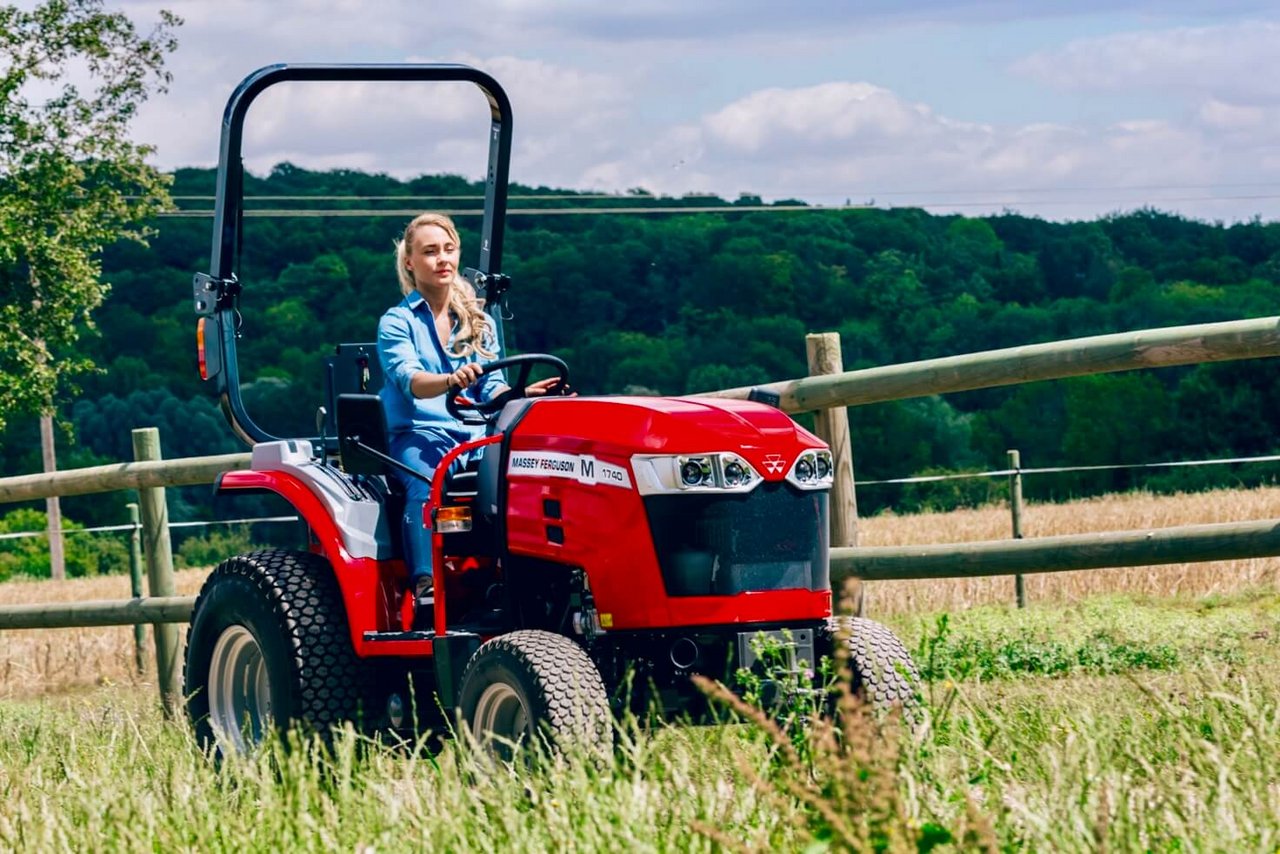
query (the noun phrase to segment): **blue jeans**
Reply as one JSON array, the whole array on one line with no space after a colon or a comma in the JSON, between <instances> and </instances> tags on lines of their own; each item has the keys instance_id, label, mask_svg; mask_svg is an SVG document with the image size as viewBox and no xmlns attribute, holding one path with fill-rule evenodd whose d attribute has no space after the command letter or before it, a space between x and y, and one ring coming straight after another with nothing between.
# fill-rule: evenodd
<instances>
[{"instance_id":1,"label":"blue jeans","mask_svg":"<svg viewBox=\"0 0 1280 854\"><path fill-rule=\"evenodd\" d=\"M435 471L445 455L457 443L447 443L439 437L415 432L392 434L389 444L390 456L424 474L428 479L414 478L398 471L393 472L404 486L406 494L405 510L401 521L405 558L410 570L410 585L415 586L419 579L432 576L432 532L424 523L423 508L429 500Z\"/></svg>"}]
</instances>

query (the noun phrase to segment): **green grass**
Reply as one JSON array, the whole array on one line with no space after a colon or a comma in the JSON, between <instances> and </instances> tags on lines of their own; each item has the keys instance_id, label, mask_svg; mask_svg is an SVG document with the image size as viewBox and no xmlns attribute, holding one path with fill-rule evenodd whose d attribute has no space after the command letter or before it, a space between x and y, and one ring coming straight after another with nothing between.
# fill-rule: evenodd
<instances>
[{"instance_id":1,"label":"green grass","mask_svg":"<svg viewBox=\"0 0 1280 854\"><path fill-rule=\"evenodd\" d=\"M1208 663L1241 664L1255 659L1275 660L1280 651L1280 595L1257 591L1228 598L1153 601L1119 597L1097 598L1073 605L1022 610L987 606L965 612L903 619L898 626L926 680L993 680L1027 675L1052 676L1106 675L1146 670L1175 671Z\"/></svg>"},{"instance_id":2,"label":"green grass","mask_svg":"<svg viewBox=\"0 0 1280 854\"><path fill-rule=\"evenodd\" d=\"M1280 844L1280 673L1276 660L1280 598L1271 593L1211 601L1096 600L1074 606L1017 611L985 608L951 616L941 641L936 617L904 620L895 626L913 649L934 641L933 681L923 687L931 712L917 736L874 741L853 733L823 761L794 766L771 752L767 735L754 725L623 732L616 765L603 769L572 757L532 771L496 767L464 746L449 742L442 750L379 747L352 735L339 738L332 756L307 744L216 767L198 753L185 727L164 721L151 698L109 689L78 696L0 705L0 848L7 850L237 851L687 851L722 850L722 845L785 851L835 846L832 816L805 800L815 791L837 808L834 821L886 849L1047 851L1140 850L1275 851ZM1090 658L1091 642L1109 651Z\"/></svg>"}]
</instances>

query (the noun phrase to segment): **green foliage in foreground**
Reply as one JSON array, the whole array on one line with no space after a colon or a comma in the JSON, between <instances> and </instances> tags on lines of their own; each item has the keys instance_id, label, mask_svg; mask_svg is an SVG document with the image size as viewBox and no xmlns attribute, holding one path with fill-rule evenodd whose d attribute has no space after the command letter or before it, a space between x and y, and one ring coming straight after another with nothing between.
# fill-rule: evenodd
<instances>
[{"instance_id":1,"label":"green foliage in foreground","mask_svg":"<svg viewBox=\"0 0 1280 854\"><path fill-rule=\"evenodd\" d=\"M1130 644L1164 644L1178 651L1178 663L1163 671L1138 669L1101 677L1072 669L1058 678L1028 677L987 682L942 680L926 686L931 714L913 737L888 726L883 739L868 740L868 728L826 745L828 762L790 763L760 725L623 731L615 765L603 768L572 757L528 771L494 766L461 744L440 748L375 746L349 733L330 756L307 744L216 767L199 754L185 728L164 722L145 698L110 693L0 706L0 848L19 850L254 851L529 850L840 850L841 826L867 841L867 850L1003 850L1007 851L1180 850L1274 851L1280 842L1280 792L1274 758L1280 754L1280 672L1261 632L1274 628L1278 597L1273 593L1224 602L1137 603L1118 600L1020 613L987 609L955 618L952 637L990 637L1034 623L1072 643L1140 615L1147 621L1125 637ZM1219 635L1240 641L1239 662L1192 656L1198 642ZM903 629L925 637L933 621L922 620Z\"/></svg>"},{"instance_id":2,"label":"green foliage in foreground","mask_svg":"<svg viewBox=\"0 0 1280 854\"><path fill-rule=\"evenodd\" d=\"M1280 650L1280 596L1256 592L1226 599L1218 598L1173 603L1138 601L1123 597L1099 598L1052 610L1054 618L1046 621L1046 609L1033 607L1022 612L999 607L982 607L959 614L908 620L905 634L916 639L914 657L925 681L1006 679L1028 676L1110 675L1135 671L1186 669L1205 661L1238 665L1249 660L1274 659Z\"/></svg>"}]
</instances>

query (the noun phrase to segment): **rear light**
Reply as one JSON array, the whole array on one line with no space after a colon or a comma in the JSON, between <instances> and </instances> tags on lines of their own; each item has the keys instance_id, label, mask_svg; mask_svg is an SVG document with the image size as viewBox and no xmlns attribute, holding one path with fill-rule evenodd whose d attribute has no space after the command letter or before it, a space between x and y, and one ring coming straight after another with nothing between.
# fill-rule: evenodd
<instances>
[{"instance_id":1,"label":"rear light","mask_svg":"<svg viewBox=\"0 0 1280 854\"><path fill-rule=\"evenodd\" d=\"M824 450L808 450L801 453L796 459L786 477L788 481L799 488L809 490L830 488L833 482L834 468L830 451Z\"/></svg>"},{"instance_id":2,"label":"rear light","mask_svg":"<svg viewBox=\"0 0 1280 854\"><path fill-rule=\"evenodd\" d=\"M740 493L749 492L762 482L761 475L743 458L734 452L715 452L695 455L637 455L632 457L632 466L636 476L638 490L643 495L678 493Z\"/></svg>"},{"instance_id":3,"label":"rear light","mask_svg":"<svg viewBox=\"0 0 1280 854\"><path fill-rule=\"evenodd\" d=\"M202 380L209 380L205 341L205 334L206 318L202 317L198 319L196 332L198 363L200 376Z\"/></svg>"},{"instance_id":4,"label":"rear light","mask_svg":"<svg viewBox=\"0 0 1280 854\"><path fill-rule=\"evenodd\" d=\"M472 513L470 507L462 506L438 507L435 512L434 529L437 533L460 533L472 531Z\"/></svg>"}]
</instances>

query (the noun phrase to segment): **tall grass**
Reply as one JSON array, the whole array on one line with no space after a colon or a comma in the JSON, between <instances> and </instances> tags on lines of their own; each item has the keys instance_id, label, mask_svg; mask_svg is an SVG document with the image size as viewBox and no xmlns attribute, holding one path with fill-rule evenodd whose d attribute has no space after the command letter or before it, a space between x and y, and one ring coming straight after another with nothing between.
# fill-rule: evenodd
<instances>
[{"instance_id":1,"label":"tall grass","mask_svg":"<svg viewBox=\"0 0 1280 854\"><path fill-rule=\"evenodd\" d=\"M136 694L110 688L85 697L0 703L0 847L6 850L201 851L447 851L980 850L1064 851L1153 850L1275 851L1280 842L1280 786L1273 762L1280 751L1280 676L1271 665L1195 665L1176 672L932 684L929 715L916 735L877 732L860 718L839 741L828 738L816 763L779 761L780 744L766 736L766 722L709 728L624 729L616 762L606 767L572 755L531 768L497 765L465 744L385 746L345 733L329 753L307 742L216 765L198 752L186 728L166 721Z\"/></svg>"},{"instance_id":2,"label":"tall grass","mask_svg":"<svg viewBox=\"0 0 1280 854\"><path fill-rule=\"evenodd\" d=\"M1274 851L1280 843L1280 669L1273 666L1280 643L1280 594L1260 589L1226 596L1161 600L1119 596L1018 610L990 605L955 613L890 618L931 678L923 687L927 707L913 734L865 717L849 720L840 733L814 725L804 761L792 762L760 716L727 727L620 728L616 761L606 766L570 755L531 769L497 765L464 743L384 745L347 731L329 753L306 741L218 766L198 752L186 723L162 719L151 687L124 683L0 703L0 850L242 851L387 851L408 849L501 851L928 850L1197 850ZM32 601L52 589L100 599L103 581L7 585ZM15 642L49 632L5 632L0 640L11 658ZM1107 637L1111 658L1079 657ZM131 662L131 632L120 629L121 657ZM193 572L181 580L188 591L199 578Z\"/></svg>"}]
</instances>

